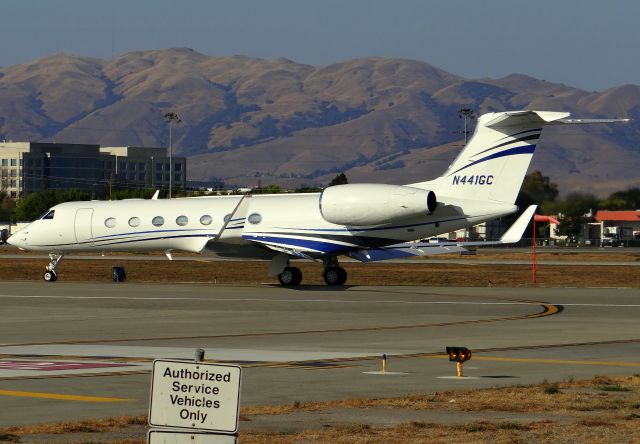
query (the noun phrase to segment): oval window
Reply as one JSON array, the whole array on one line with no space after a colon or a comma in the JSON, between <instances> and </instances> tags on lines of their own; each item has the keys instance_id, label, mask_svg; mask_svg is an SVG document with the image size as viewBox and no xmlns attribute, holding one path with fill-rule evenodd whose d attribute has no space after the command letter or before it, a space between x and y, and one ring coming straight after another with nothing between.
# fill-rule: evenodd
<instances>
[{"instance_id":1,"label":"oval window","mask_svg":"<svg viewBox=\"0 0 640 444\"><path fill-rule=\"evenodd\" d=\"M231 218L232 215L230 214L228 214L224 216L224 222L228 222Z\"/></svg>"},{"instance_id":2,"label":"oval window","mask_svg":"<svg viewBox=\"0 0 640 444\"><path fill-rule=\"evenodd\" d=\"M262 218L262 216L258 213L252 213L252 214L248 216L247 220L252 224L257 224L261 222Z\"/></svg>"},{"instance_id":3,"label":"oval window","mask_svg":"<svg viewBox=\"0 0 640 444\"><path fill-rule=\"evenodd\" d=\"M157 216L152 219L152 224L157 227L162 226L164 223L164 218L161 216Z\"/></svg>"},{"instance_id":4,"label":"oval window","mask_svg":"<svg viewBox=\"0 0 640 444\"><path fill-rule=\"evenodd\" d=\"M186 224L187 226L188 220L187 216L181 215L176 218L176 224L180 226L185 226Z\"/></svg>"},{"instance_id":5,"label":"oval window","mask_svg":"<svg viewBox=\"0 0 640 444\"><path fill-rule=\"evenodd\" d=\"M209 215L203 215L200 219L200 223L203 225L210 225L212 222L212 217Z\"/></svg>"},{"instance_id":6,"label":"oval window","mask_svg":"<svg viewBox=\"0 0 640 444\"><path fill-rule=\"evenodd\" d=\"M112 217L108 218L107 218L104 223L106 227L110 228L114 228L116 225L116 219Z\"/></svg>"},{"instance_id":7,"label":"oval window","mask_svg":"<svg viewBox=\"0 0 640 444\"><path fill-rule=\"evenodd\" d=\"M131 217L128 222L129 226L134 227L138 227L141 223L141 219L137 217Z\"/></svg>"}]
</instances>

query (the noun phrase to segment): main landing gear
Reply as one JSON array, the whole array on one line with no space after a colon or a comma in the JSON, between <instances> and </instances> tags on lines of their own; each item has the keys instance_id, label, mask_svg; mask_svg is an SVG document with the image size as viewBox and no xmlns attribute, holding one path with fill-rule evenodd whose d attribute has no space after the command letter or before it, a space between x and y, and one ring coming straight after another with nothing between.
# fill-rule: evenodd
<instances>
[{"instance_id":1,"label":"main landing gear","mask_svg":"<svg viewBox=\"0 0 640 444\"><path fill-rule=\"evenodd\" d=\"M286 254L279 254L273 258L269 268L269 276L278 276L278 280L282 286L288 287L292 287L300 285L302 278L302 273L299 268L290 266L290 257ZM344 285L347 280L347 272L339 264L337 257L333 256L323 259L323 270L322 275L326 284L332 286L339 286Z\"/></svg>"},{"instance_id":2,"label":"main landing gear","mask_svg":"<svg viewBox=\"0 0 640 444\"><path fill-rule=\"evenodd\" d=\"M331 267L326 269L323 274L324 279L326 284L332 286L339 286L344 285L347 279L347 273L345 269L341 267L337 266L335 267Z\"/></svg>"},{"instance_id":3,"label":"main landing gear","mask_svg":"<svg viewBox=\"0 0 640 444\"><path fill-rule=\"evenodd\" d=\"M62 259L64 255L55 253L49 253L50 263L46 266L46 270L43 276L44 280L48 282L55 282L58 277L56 271L57 266Z\"/></svg>"},{"instance_id":4,"label":"main landing gear","mask_svg":"<svg viewBox=\"0 0 640 444\"><path fill-rule=\"evenodd\" d=\"M299 268L295 267L287 267L278 275L278 279L281 285L286 286L297 286L301 283L302 279L302 273Z\"/></svg>"},{"instance_id":5,"label":"main landing gear","mask_svg":"<svg viewBox=\"0 0 640 444\"><path fill-rule=\"evenodd\" d=\"M332 286L340 286L345 284L348 276L346 270L339 266L337 257L333 256L323 260L324 269L323 273L323 277L326 284Z\"/></svg>"}]
</instances>

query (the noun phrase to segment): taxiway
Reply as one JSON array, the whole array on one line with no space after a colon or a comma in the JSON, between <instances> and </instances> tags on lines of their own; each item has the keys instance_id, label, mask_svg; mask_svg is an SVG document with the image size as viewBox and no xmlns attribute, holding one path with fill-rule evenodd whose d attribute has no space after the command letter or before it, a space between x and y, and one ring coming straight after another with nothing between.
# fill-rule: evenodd
<instances>
[{"instance_id":1,"label":"taxiway","mask_svg":"<svg viewBox=\"0 0 640 444\"><path fill-rule=\"evenodd\" d=\"M267 285L256 286L105 284L18 282L4 282L0 291L3 319L0 325L0 426L147 412L151 361L155 358L193 358L196 347L206 349L205 359L243 365L242 405L268 405L352 397L381 397L458 388L487 387L589 377L600 374L640 374L640 290L620 288L594 289L513 288L357 287L338 289L310 286L288 289ZM465 366L466 379L453 378L456 369L443 354L447 345L470 347L475 356ZM388 374L378 374L382 353L388 354Z\"/></svg>"}]
</instances>

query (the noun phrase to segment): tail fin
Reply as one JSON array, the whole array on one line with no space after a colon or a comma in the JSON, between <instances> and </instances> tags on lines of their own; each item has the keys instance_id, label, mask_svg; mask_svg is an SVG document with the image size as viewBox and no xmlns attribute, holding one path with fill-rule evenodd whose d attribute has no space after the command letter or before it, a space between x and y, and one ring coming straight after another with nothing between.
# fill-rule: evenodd
<instances>
[{"instance_id":1,"label":"tail fin","mask_svg":"<svg viewBox=\"0 0 640 444\"><path fill-rule=\"evenodd\" d=\"M414 187L433 190L438 195L485 201L513 204L518 194L542 131L544 125L628 122L630 119L566 119L571 114L564 112L530 111L512 111L485 114L480 117L473 135L469 142L444 174L436 180L409 185Z\"/></svg>"},{"instance_id":2,"label":"tail fin","mask_svg":"<svg viewBox=\"0 0 640 444\"><path fill-rule=\"evenodd\" d=\"M438 196L462 197L468 199L497 202L510 204L514 203L528 168L544 125L566 119L571 114L563 112L515 111L483 114L479 119L472 138L443 175L434 181L411 185L416 187L433 189Z\"/></svg>"}]
</instances>

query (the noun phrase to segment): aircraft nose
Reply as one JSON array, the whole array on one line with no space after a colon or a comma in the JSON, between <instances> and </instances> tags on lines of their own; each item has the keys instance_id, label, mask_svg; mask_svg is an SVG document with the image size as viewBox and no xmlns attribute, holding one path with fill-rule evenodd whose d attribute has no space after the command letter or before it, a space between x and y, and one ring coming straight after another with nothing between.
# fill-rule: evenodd
<instances>
[{"instance_id":1,"label":"aircraft nose","mask_svg":"<svg viewBox=\"0 0 640 444\"><path fill-rule=\"evenodd\" d=\"M27 238L26 233L25 233L21 231L10 236L7 240L8 244L22 249L26 247L27 242Z\"/></svg>"}]
</instances>

